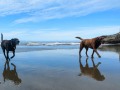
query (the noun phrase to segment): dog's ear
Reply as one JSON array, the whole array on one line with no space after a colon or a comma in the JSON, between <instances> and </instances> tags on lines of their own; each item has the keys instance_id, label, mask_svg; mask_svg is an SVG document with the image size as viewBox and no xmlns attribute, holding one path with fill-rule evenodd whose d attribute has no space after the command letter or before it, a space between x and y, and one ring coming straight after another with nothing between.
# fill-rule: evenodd
<instances>
[{"instance_id":1,"label":"dog's ear","mask_svg":"<svg viewBox=\"0 0 120 90\"><path fill-rule=\"evenodd\" d=\"M15 40L16 39L11 39L12 44L15 45L16 45Z\"/></svg>"},{"instance_id":2,"label":"dog's ear","mask_svg":"<svg viewBox=\"0 0 120 90\"><path fill-rule=\"evenodd\" d=\"M11 39L12 43L16 42L14 40L14 39Z\"/></svg>"}]
</instances>

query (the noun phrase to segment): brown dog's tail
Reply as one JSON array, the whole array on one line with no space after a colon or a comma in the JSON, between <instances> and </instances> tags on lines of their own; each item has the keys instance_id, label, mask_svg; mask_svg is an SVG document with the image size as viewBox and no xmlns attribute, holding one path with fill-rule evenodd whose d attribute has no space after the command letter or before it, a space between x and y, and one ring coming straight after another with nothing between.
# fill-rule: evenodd
<instances>
[{"instance_id":1,"label":"brown dog's tail","mask_svg":"<svg viewBox=\"0 0 120 90\"><path fill-rule=\"evenodd\" d=\"M84 39L80 37L79 37L74 37L79 39L82 40Z\"/></svg>"},{"instance_id":2,"label":"brown dog's tail","mask_svg":"<svg viewBox=\"0 0 120 90\"><path fill-rule=\"evenodd\" d=\"M3 40L3 34L1 32L1 43Z\"/></svg>"}]
</instances>

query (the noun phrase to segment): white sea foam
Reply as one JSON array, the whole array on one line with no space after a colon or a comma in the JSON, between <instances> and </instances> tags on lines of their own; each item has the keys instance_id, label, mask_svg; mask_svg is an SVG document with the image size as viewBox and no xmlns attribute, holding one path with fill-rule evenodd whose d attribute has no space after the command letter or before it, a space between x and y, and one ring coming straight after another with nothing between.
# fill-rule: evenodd
<instances>
[{"instance_id":1,"label":"white sea foam","mask_svg":"<svg viewBox=\"0 0 120 90\"><path fill-rule=\"evenodd\" d=\"M20 45L34 46L52 46L65 45L79 45L79 43L77 42L28 42Z\"/></svg>"}]
</instances>

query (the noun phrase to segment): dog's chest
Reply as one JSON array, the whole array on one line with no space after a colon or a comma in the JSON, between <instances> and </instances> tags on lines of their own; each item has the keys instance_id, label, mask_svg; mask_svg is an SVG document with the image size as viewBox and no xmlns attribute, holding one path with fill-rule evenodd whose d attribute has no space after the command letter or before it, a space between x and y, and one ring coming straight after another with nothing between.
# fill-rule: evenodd
<instances>
[{"instance_id":1,"label":"dog's chest","mask_svg":"<svg viewBox=\"0 0 120 90\"><path fill-rule=\"evenodd\" d=\"M101 42L100 41L96 41L95 44L95 48L98 48L101 44Z\"/></svg>"},{"instance_id":2,"label":"dog's chest","mask_svg":"<svg viewBox=\"0 0 120 90\"><path fill-rule=\"evenodd\" d=\"M14 51L16 49L14 47L10 47L9 50L10 51Z\"/></svg>"},{"instance_id":3,"label":"dog's chest","mask_svg":"<svg viewBox=\"0 0 120 90\"><path fill-rule=\"evenodd\" d=\"M10 51L14 51L15 49L15 47L11 44L13 43L9 43L7 47L8 50Z\"/></svg>"}]
</instances>

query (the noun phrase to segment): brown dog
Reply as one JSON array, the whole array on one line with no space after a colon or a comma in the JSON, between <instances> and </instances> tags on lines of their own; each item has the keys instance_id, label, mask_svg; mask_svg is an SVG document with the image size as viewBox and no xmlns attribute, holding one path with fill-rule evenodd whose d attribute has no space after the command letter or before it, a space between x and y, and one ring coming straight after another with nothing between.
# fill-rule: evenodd
<instances>
[{"instance_id":1,"label":"brown dog","mask_svg":"<svg viewBox=\"0 0 120 90\"><path fill-rule=\"evenodd\" d=\"M97 51L97 48L101 45L102 41L105 37L106 36L102 36L98 37L90 39L83 39L80 37L75 37L77 38L81 40L82 40L80 44L79 56L80 55L81 57L81 52L84 47L86 50L86 55L88 58L87 52L89 48L93 49L93 52L91 57L93 58L94 53L95 51L99 58L101 57Z\"/></svg>"}]
</instances>

